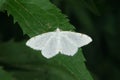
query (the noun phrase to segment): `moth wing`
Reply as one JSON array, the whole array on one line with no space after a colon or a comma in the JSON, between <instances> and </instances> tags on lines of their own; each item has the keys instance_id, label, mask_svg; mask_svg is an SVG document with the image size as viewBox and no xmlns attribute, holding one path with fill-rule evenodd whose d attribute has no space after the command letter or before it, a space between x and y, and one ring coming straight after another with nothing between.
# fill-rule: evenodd
<instances>
[{"instance_id":1,"label":"moth wing","mask_svg":"<svg viewBox=\"0 0 120 80\"><path fill-rule=\"evenodd\" d=\"M66 37L70 39L68 40L71 40L77 47L81 47L90 43L92 40L88 35L80 33L73 32L63 31L62 34L68 36Z\"/></svg>"},{"instance_id":2,"label":"moth wing","mask_svg":"<svg viewBox=\"0 0 120 80\"><path fill-rule=\"evenodd\" d=\"M54 33L55 32L50 32L46 33L43 34L39 35L38 35L34 37L33 37L26 42L26 45L36 50L40 50L44 47L46 43Z\"/></svg>"},{"instance_id":3,"label":"moth wing","mask_svg":"<svg viewBox=\"0 0 120 80\"><path fill-rule=\"evenodd\" d=\"M43 49L42 50L42 55L47 58L51 58L59 53L59 51L58 46L59 48L58 42L59 40L57 35L55 33L47 42Z\"/></svg>"},{"instance_id":4,"label":"moth wing","mask_svg":"<svg viewBox=\"0 0 120 80\"><path fill-rule=\"evenodd\" d=\"M75 44L74 46L74 43L65 35L61 34L60 39L60 50L61 54L68 55L68 56L72 56L77 52L78 48Z\"/></svg>"}]
</instances>

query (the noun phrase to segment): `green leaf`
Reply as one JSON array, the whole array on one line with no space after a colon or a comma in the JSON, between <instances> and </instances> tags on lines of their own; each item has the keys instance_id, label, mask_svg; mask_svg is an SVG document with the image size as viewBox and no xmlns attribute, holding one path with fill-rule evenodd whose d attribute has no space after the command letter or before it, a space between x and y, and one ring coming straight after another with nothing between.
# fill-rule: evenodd
<instances>
[{"instance_id":1,"label":"green leaf","mask_svg":"<svg viewBox=\"0 0 120 80\"><path fill-rule=\"evenodd\" d=\"M19 75L15 74L18 76L22 75L21 74L22 73L26 72L24 70L28 70L34 71L32 70L39 71L36 73L40 73L41 72L41 75L45 73L43 72L47 72L46 71L51 73L55 73L55 71L58 71L59 76L62 76L63 78L64 75L69 76L66 78L70 78L68 77L71 76L71 79L76 80L92 80L92 78L86 68L84 62L85 60L81 52L81 50L79 50L79 54L74 55L76 56L71 57L63 55L60 54L53 58L48 60L49 59L44 58L39 51L37 52L25 46L25 43L20 43L8 42L10 43L5 43L0 45L0 61L4 62L4 63L8 64L14 68L18 68L23 69L23 70L23 72L22 72L21 71ZM25 76L31 75L31 73L28 73L29 74ZM39 70L42 70L42 73L41 71ZM52 76L55 77L55 76L56 75Z\"/></svg>"},{"instance_id":2,"label":"green leaf","mask_svg":"<svg viewBox=\"0 0 120 80\"><path fill-rule=\"evenodd\" d=\"M61 14L60 10L59 10L53 5L48 1L50 0L8 0L6 3L6 9L10 15L11 14L14 18L15 22L17 21L20 25L20 27L23 29L24 33L28 34L30 36L34 36L41 33L49 31L53 31L54 30L58 27L62 29L63 30L73 30L74 28L68 21L65 16Z\"/></svg>"},{"instance_id":3,"label":"green leaf","mask_svg":"<svg viewBox=\"0 0 120 80\"><path fill-rule=\"evenodd\" d=\"M14 67L25 69L36 70L37 68L37 71L39 67L44 70L44 66L51 70L51 68L53 69L58 68L58 70L62 70L66 75L66 73L74 79L77 80L92 80L92 78L89 73L85 66L84 60L85 61L84 57L83 57L81 49L80 48L78 52L75 56L71 57L63 55L60 54L51 59L46 59L42 56L40 52L35 51L25 46L25 42L23 43L14 43L13 42L3 45L1 45L0 50L3 54L0 54L1 60L2 61L6 63L9 63ZM55 30L58 27L63 30L73 30L74 28L68 21L64 15L62 14L61 14L60 10L56 8L53 4L50 3L49 0L7 0L7 1L5 4L5 9L7 10L8 14L10 14L14 17L14 21L17 22L18 22L24 33L24 34L28 34L31 37L41 33ZM67 80L69 78L68 76Z\"/></svg>"},{"instance_id":4,"label":"green leaf","mask_svg":"<svg viewBox=\"0 0 120 80\"><path fill-rule=\"evenodd\" d=\"M45 68L41 68L44 70L40 70L32 71L34 70L30 71L12 71L11 74L13 74L17 79L18 80L64 80L69 79L70 80L74 80L74 78L68 74L67 75L64 71L60 70L53 68L55 69L47 68L45 71Z\"/></svg>"},{"instance_id":5,"label":"green leaf","mask_svg":"<svg viewBox=\"0 0 120 80\"><path fill-rule=\"evenodd\" d=\"M4 7L4 2L5 4L6 0L0 0L0 11L2 11Z\"/></svg>"},{"instance_id":6,"label":"green leaf","mask_svg":"<svg viewBox=\"0 0 120 80\"><path fill-rule=\"evenodd\" d=\"M7 72L5 71L0 67L0 80L13 80L11 75Z\"/></svg>"}]
</instances>

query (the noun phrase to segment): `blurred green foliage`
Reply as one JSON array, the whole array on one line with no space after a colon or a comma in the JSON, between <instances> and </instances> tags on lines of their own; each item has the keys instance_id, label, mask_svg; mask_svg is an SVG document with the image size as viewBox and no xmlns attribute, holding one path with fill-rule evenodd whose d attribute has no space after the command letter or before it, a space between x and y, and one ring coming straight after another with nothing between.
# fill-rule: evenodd
<instances>
[{"instance_id":1,"label":"blurred green foliage","mask_svg":"<svg viewBox=\"0 0 120 80\"><path fill-rule=\"evenodd\" d=\"M76 29L76 31L86 33L92 36L93 40L93 42L92 44L82 48L85 56L87 60L87 66L91 71L93 74L95 80L120 80L120 50L120 30L120 20L119 22L120 14L120 9L119 1L115 0L51 0L60 8L61 8L63 13L68 15L69 18L72 24L75 25Z\"/></svg>"},{"instance_id":2,"label":"blurred green foliage","mask_svg":"<svg viewBox=\"0 0 120 80\"><path fill-rule=\"evenodd\" d=\"M89 35L93 38L93 43L84 47L83 48L84 55L87 61L86 63L87 67L90 71L94 79L95 80L120 80L120 48L120 36L119 38L120 32L120 24L119 19L120 17L119 2L116 0L67 0L51 0L52 4L53 3L62 10L62 13L66 14L70 20L70 23L74 25L76 27L76 31L78 32L85 33ZM68 58L70 57L60 55L56 56L53 60L47 60L42 57L39 52L34 51L30 49L25 46L25 42L28 38L28 36L23 33L24 28L24 24L20 24L21 26L18 25L18 23L13 24L13 17L18 14L14 13L13 14L13 15L8 17L7 12L2 10L4 10L4 5L3 5L6 0L0 0L0 10L4 12L0 12L0 67L1 65L0 72L0 80L67 80L77 80L78 77L82 78L79 80L92 80L89 74L86 70L84 63L84 58L82 54L80 49L79 52L81 54L77 54L73 57ZM43 28L44 31L54 30L56 24L52 23L53 28L49 28L49 30L46 30L46 28ZM41 27L41 25L34 24L35 22L31 20L31 24L32 26ZM73 29L73 26L69 27L64 27L66 28L60 27L64 30L68 30ZM51 21L61 22L56 20L55 16L52 15L52 16L48 18L54 17ZM30 33L29 36L33 36L39 33L32 33L28 31L28 32L25 33ZM42 31L37 28L33 28L35 29L41 33L42 33ZM62 21L60 25L65 26L67 26L62 23ZM81 74L87 74L85 75L81 75L79 76L79 72ZM65 62L66 65L63 65L62 62ZM31 5L31 9L35 8ZM51 12L55 14L56 12L52 11ZM18 19L18 16L15 21L15 23ZM44 9L50 7L43 7ZM40 20L44 23L46 22L42 20ZM17 9L20 6L16 7L16 11ZM9 1L13 4L12 1L8 0ZM34 2L34 0L29 0L33 2ZM45 6L44 4L39 6ZM44 15L43 18L47 18ZM46 25L47 28L50 25ZM61 60L57 60L58 57ZM68 66L70 65L74 66L72 67ZM41 0L42 1L48 1L46 0ZM74 75L75 73L78 74L78 75ZM39 0L35 0L35 1L39 1ZM29 16L24 16L26 17L30 16L28 15ZM25 15L27 15L26 12ZM69 25L68 22L67 25ZM23 1L25 0L20 0ZM50 5L45 5L48 6ZM61 19L64 20L66 19Z\"/></svg>"},{"instance_id":3,"label":"blurred green foliage","mask_svg":"<svg viewBox=\"0 0 120 80\"><path fill-rule=\"evenodd\" d=\"M10 74L6 72L3 70L2 71L2 67L0 67L0 80L13 80L13 79Z\"/></svg>"}]
</instances>

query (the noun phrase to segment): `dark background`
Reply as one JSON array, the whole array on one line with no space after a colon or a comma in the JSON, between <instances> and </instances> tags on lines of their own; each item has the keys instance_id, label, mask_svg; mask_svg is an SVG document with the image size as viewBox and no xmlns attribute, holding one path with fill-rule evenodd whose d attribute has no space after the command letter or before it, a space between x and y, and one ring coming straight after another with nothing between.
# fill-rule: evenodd
<instances>
[{"instance_id":1,"label":"dark background","mask_svg":"<svg viewBox=\"0 0 120 80\"><path fill-rule=\"evenodd\" d=\"M93 38L93 42L91 44L84 47L83 48L84 55L87 61L86 63L87 67L91 72L95 80L120 80L120 41L120 4L117 0L52 0L54 4L55 4L61 9L63 13L67 15L70 20L71 24L72 24L76 27L76 31L83 33L85 33L89 35Z\"/></svg>"},{"instance_id":2,"label":"dark background","mask_svg":"<svg viewBox=\"0 0 120 80\"><path fill-rule=\"evenodd\" d=\"M84 47L83 48L83 52L85 57L87 61L86 63L87 67L91 73L95 80L120 80L120 38L120 7L119 2L116 1L118 0L85 0L51 0L54 4L62 10L62 13L66 14L70 20L70 23L74 25L76 27L76 31L79 32L87 34L93 38L93 42L90 44ZM8 17L7 13L6 12L2 13L1 11L0 16L0 25L3 25L1 26L0 27L0 42L5 42L10 40L14 38L15 41L21 41L27 38L27 37L25 34L23 37L23 33L21 29L17 23L15 25L13 22L13 17L11 16Z\"/></svg>"}]
</instances>

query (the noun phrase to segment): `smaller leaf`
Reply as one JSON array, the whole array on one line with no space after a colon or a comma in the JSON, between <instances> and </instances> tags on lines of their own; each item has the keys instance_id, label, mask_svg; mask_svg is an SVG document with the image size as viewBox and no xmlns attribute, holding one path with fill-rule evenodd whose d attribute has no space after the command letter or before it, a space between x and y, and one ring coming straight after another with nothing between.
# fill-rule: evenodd
<instances>
[{"instance_id":1,"label":"smaller leaf","mask_svg":"<svg viewBox=\"0 0 120 80\"><path fill-rule=\"evenodd\" d=\"M7 72L5 71L0 67L0 80L13 80L11 75Z\"/></svg>"},{"instance_id":2,"label":"smaller leaf","mask_svg":"<svg viewBox=\"0 0 120 80\"><path fill-rule=\"evenodd\" d=\"M83 55L82 56L82 52L80 48L78 52L78 53L72 57L67 56L59 54L57 56L50 59L49 60L45 58L41 55L40 51L38 51L38 52L31 49L26 46L25 47L25 42L17 43L11 42L7 42L9 43L1 44L0 47L0 61L4 61L4 63L8 63L14 67L20 68L21 69L34 70L48 70L49 73L54 69L57 68L58 70L62 70L64 74L66 74L70 76L76 80L93 80L86 67L85 66L85 62L84 64L85 59ZM66 79L69 80L71 79ZM53 68L52 70L51 69L52 68ZM58 80L57 78L56 80ZM47 66L47 69L46 68Z\"/></svg>"}]
</instances>

